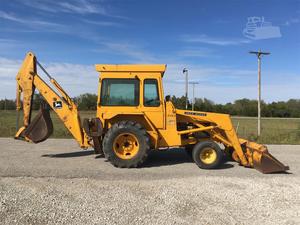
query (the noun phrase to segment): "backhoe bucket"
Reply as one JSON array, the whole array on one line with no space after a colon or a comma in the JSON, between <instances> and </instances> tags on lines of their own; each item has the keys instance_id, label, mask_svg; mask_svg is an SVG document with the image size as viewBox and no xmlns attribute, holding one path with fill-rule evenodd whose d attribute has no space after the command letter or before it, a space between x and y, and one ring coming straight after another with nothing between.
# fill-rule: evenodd
<instances>
[{"instance_id":1,"label":"backhoe bucket","mask_svg":"<svg viewBox=\"0 0 300 225\"><path fill-rule=\"evenodd\" d=\"M41 142L47 139L53 132L53 126L52 121L50 115L49 109L45 109L43 106L39 111L38 113L32 121L25 130L24 132L24 136L31 140L32 142L37 143Z\"/></svg>"},{"instance_id":2,"label":"backhoe bucket","mask_svg":"<svg viewBox=\"0 0 300 225\"><path fill-rule=\"evenodd\" d=\"M263 173L273 173L284 172L290 169L289 168L289 167L284 165L284 164L279 161L273 156L269 153L267 147L256 143L241 139L240 140L242 146L246 147L246 155L248 159L248 160L253 167Z\"/></svg>"}]
</instances>

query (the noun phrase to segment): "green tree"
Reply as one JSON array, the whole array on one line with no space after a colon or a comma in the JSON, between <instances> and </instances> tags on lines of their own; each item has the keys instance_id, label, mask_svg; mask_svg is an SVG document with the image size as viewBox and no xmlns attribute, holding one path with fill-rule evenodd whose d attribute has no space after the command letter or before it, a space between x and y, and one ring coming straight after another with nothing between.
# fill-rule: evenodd
<instances>
[{"instance_id":1,"label":"green tree","mask_svg":"<svg viewBox=\"0 0 300 225\"><path fill-rule=\"evenodd\" d=\"M96 110L97 106L97 95L88 93L86 93L74 98L75 102L77 102L79 110Z\"/></svg>"},{"instance_id":2,"label":"green tree","mask_svg":"<svg viewBox=\"0 0 300 225\"><path fill-rule=\"evenodd\" d=\"M204 98L203 99L201 98L195 98L195 110L211 112L215 111L215 106L214 102L208 99Z\"/></svg>"},{"instance_id":3,"label":"green tree","mask_svg":"<svg viewBox=\"0 0 300 225\"><path fill-rule=\"evenodd\" d=\"M186 107L186 97L184 96L182 96L179 98L173 95L171 98L172 103L174 104L176 108L181 109L185 109ZM188 108L191 108L191 105L189 101L188 102Z\"/></svg>"},{"instance_id":4,"label":"green tree","mask_svg":"<svg viewBox=\"0 0 300 225\"><path fill-rule=\"evenodd\" d=\"M257 101L255 100L251 100L244 98L245 99L236 100L233 105L234 110L235 110L237 115L244 116L257 116Z\"/></svg>"},{"instance_id":5,"label":"green tree","mask_svg":"<svg viewBox=\"0 0 300 225\"><path fill-rule=\"evenodd\" d=\"M16 109L15 101L13 100L7 99L4 99L0 100L0 110L12 110Z\"/></svg>"},{"instance_id":6,"label":"green tree","mask_svg":"<svg viewBox=\"0 0 300 225\"><path fill-rule=\"evenodd\" d=\"M221 113L226 113L231 115L244 116L257 116L257 101L244 98L234 101L234 103L216 104L212 101L208 99L204 98L195 98L195 110L199 111L203 111ZM263 101L261 102L262 110L262 117L300 117L300 99L291 99L287 101L272 102L268 104ZM97 106L97 95L88 93L85 93L73 99L78 106L79 110L96 110ZM2 99L0 102L0 110L13 110L16 108L15 104L15 100L9 99ZM173 95L171 98L171 100L177 109L185 109L186 104L186 100L185 96L177 97ZM39 94L34 94L32 107L34 111L40 109L40 103L45 99ZM190 110L192 108L190 100L188 103L188 109Z\"/></svg>"}]
</instances>

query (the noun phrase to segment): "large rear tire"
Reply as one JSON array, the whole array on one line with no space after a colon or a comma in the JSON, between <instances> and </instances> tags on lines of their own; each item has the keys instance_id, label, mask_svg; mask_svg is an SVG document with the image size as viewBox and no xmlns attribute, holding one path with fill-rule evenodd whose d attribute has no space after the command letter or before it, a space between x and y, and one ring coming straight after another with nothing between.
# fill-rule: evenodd
<instances>
[{"instance_id":1,"label":"large rear tire","mask_svg":"<svg viewBox=\"0 0 300 225\"><path fill-rule=\"evenodd\" d=\"M220 167L220 166L223 162L223 153L219 145L212 141L202 141L204 142L200 142L194 146L193 151L193 159L199 168L206 169L214 169Z\"/></svg>"},{"instance_id":2,"label":"large rear tire","mask_svg":"<svg viewBox=\"0 0 300 225\"><path fill-rule=\"evenodd\" d=\"M145 129L138 123L131 121L120 121L122 122L115 123L108 131L105 135L103 141L103 151L106 158L112 164L117 167L124 168L134 168L139 166L147 159L150 148L150 140L148 135Z\"/></svg>"}]
</instances>

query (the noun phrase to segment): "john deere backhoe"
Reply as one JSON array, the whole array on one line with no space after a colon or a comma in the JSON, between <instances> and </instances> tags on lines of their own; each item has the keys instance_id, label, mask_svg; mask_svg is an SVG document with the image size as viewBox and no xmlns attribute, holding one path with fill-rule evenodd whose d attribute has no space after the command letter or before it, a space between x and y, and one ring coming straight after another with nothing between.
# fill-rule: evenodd
<instances>
[{"instance_id":1,"label":"john deere backhoe","mask_svg":"<svg viewBox=\"0 0 300 225\"><path fill-rule=\"evenodd\" d=\"M50 76L37 60L34 54L29 52L26 56L16 78L17 82L17 112L21 110L23 104L23 125L16 133L15 138L37 143L46 140L52 133L53 127L49 112L46 107L42 107L35 118L31 120L32 99L36 88L84 150L92 146L97 154L103 154L114 166L127 168L140 166L146 160L150 150L158 150L162 148L183 147L199 167L205 169L211 169L219 167L223 161L223 156L228 155L242 166L255 168L263 173L283 172L289 169L270 154L265 146L238 138L229 115L224 114L176 109L168 97L164 98L162 79L167 65L96 65L96 70L100 73L96 117L81 121L76 105L55 79ZM37 74L37 65L43 70L50 80L52 88ZM219 144L224 145L222 149Z\"/></svg>"}]
</instances>

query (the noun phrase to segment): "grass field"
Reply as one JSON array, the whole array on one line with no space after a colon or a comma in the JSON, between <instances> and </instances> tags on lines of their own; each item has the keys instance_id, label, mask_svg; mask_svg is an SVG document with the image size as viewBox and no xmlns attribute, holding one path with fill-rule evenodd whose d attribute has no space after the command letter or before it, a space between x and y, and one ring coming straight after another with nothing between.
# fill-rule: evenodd
<instances>
[{"instance_id":1,"label":"grass field","mask_svg":"<svg viewBox=\"0 0 300 225\"><path fill-rule=\"evenodd\" d=\"M233 121L234 125L237 130L239 137L245 138L250 140L254 140L266 144L300 144L300 118L289 118L285 119L281 118L262 118L262 133L261 137L257 140L256 138L257 120L256 118L242 117L233 117ZM0 111L0 137L13 137L15 133L16 115L16 111ZM54 132L51 138L72 138L68 131L63 124L58 118L55 113L52 113L51 116L54 126ZM95 112L89 111L82 111L80 114L82 119L83 118L95 117ZM33 112L33 115L37 112Z\"/></svg>"}]
</instances>

